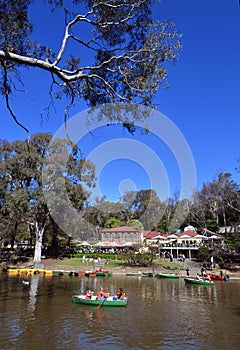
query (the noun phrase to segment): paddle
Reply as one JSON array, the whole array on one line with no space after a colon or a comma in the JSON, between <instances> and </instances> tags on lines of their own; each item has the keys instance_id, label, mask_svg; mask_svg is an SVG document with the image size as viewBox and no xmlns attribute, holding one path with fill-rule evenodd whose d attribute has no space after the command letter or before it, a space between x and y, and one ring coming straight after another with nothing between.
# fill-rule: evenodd
<instances>
[{"instance_id":1,"label":"paddle","mask_svg":"<svg viewBox=\"0 0 240 350\"><path fill-rule=\"evenodd\" d=\"M97 309L100 309L101 307L104 303L106 299L106 298L105 296L103 300L97 307Z\"/></svg>"}]
</instances>

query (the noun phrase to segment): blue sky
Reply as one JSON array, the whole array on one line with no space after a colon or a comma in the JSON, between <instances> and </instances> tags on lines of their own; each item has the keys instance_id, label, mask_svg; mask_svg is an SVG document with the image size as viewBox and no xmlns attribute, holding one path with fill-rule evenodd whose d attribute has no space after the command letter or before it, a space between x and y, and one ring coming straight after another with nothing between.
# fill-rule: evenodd
<instances>
[{"instance_id":1,"label":"blue sky","mask_svg":"<svg viewBox=\"0 0 240 350\"><path fill-rule=\"evenodd\" d=\"M176 65L168 65L170 89L160 90L154 99L159 112L163 113L179 130L188 144L196 166L197 186L199 190L204 182L211 181L218 171L225 171L230 172L236 182L240 183L240 176L235 169L238 165L237 160L240 156L239 137L240 123L239 119L240 113L240 8L237 0L206 0L202 1L178 0L164 0L155 5L154 16L159 19L172 19L182 34L183 51ZM181 186L181 170L173 154L163 142L159 142L154 135L142 136L138 133L134 135L130 135L119 126L113 128L100 128L97 132L98 137L86 136L81 144L83 153L87 155L110 140L127 138L128 142L137 141L149 148L158 156L160 171L154 162L146 167L124 153L104 166L98 174L98 185L99 195L104 195L110 200L117 200L124 191L129 190L151 188L151 179L148 172L159 174L159 183L161 188L158 192L162 197L166 196L165 189L171 194ZM23 124L27 126L32 134L38 132L50 132L54 134L63 123L63 115L64 101L56 103L56 112L51 114L50 119L41 118L41 113L48 103L48 84L50 80L47 74L43 74L39 71L28 70L24 74L29 96L15 95L12 101L12 105ZM44 44L50 44L61 38L61 33L57 28L44 14L44 8L36 3L32 12L39 25L44 17L44 27L35 34ZM1 101L0 113L1 117L0 137L11 141L18 139L26 139L26 134L13 121ZM82 101L71 111L71 116L86 109L86 105Z\"/></svg>"}]
</instances>

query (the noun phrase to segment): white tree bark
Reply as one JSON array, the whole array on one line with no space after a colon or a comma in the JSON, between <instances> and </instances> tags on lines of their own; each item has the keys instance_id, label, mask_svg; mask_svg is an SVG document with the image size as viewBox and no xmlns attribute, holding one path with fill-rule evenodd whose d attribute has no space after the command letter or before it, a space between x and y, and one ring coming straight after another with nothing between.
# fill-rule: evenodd
<instances>
[{"instance_id":1,"label":"white tree bark","mask_svg":"<svg viewBox=\"0 0 240 350\"><path fill-rule=\"evenodd\" d=\"M33 261L36 262L40 262L41 260L42 245L43 237L45 226L46 225L42 225L36 221L35 225L36 237L35 249L34 253L34 257Z\"/></svg>"}]
</instances>

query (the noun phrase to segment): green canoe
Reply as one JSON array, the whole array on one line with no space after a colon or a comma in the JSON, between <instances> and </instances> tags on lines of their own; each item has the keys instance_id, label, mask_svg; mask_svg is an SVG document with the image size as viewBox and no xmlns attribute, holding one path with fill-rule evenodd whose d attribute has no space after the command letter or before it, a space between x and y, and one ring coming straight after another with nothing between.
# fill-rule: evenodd
<instances>
[{"instance_id":1,"label":"green canoe","mask_svg":"<svg viewBox=\"0 0 240 350\"><path fill-rule=\"evenodd\" d=\"M189 278L184 278L185 283L190 284L206 285L214 285L214 282L212 281L204 280L200 279L199 281L199 279Z\"/></svg>"},{"instance_id":2,"label":"green canoe","mask_svg":"<svg viewBox=\"0 0 240 350\"><path fill-rule=\"evenodd\" d=\"M156 276L158 278L162 278L175 279L179 279L180 277L178 273L157 273Z\"/></svg>"},{"instance_id":3,"label":"green canoe","mask_svg":"<svg viewBox=\"0 0 240 350\"><path fill-rule=\"evenodd\" d=\"M142 272L140 271L136 272L128 272L127 271L126 276L135 276L142 277Z\"/></svg>"},{"instance_id":4,"label":"green canoe","mask_svg":"<svg viewBox=\"0 0 240 350\"><path fill-rule=\"evenodd\" d=\"M101 304L103 305L101 306L107 306L122 307L127 306L127 298L126 298L123 300L114 300L112 296L106 298L104 302L102 301L104 300L98 300L97 301L96 296L92 296L92 298L90 299L86 299L85 295L75 295L73 296L72 297L72 301L75 303L80 304L97 306Z\"/></svg>"},{"instance_id":5,"label":"green canoe","mask_svg":"<svg viewBox=\"0 0 240 350\"><path fill-rule=\"evenodd\" d=\"M108 272L110 271L106 272L102 271L103 272L98 271L100 272L96 272L96 276L99 277L100 276L104 277L108 277L112 276L112 272Z\"/></svg>"}]
</instances>

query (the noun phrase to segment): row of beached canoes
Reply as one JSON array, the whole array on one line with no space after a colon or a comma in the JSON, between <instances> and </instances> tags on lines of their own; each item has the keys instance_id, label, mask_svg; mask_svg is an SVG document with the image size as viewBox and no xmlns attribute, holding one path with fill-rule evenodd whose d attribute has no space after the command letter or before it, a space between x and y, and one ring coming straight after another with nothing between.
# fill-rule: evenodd
<instances>
[{"instance_id":1,"label":"row of beached canoes","mask_svg":"<svg viewBox=\"0 0 240 350\"><path fill-rule=\"evenodd\" d=\"M112 272L100 269L93 271L75 271L53 270L42 269L26 268L21 268L9 269L7 270L9 274L20 274L27 275L38 274L42 274L50 276L82 276L89 277L93 276L93 277L97 276L108 277L112 276ZM159 273L155 274L155 277L159 278L174 279L178 279L181 277L179 272L173 273ZM154 277L153 272L144 272L138 271L140 272L130 272L125 275L132 276L139 276ZM221 275L208 274L212 280L223 281L229 281L229 275L219 276ZM196 280L196 284L208 284L205 279L200 279L200 283L199 281L193 278L183 278L188 283L195 283Z\"/></svg>"},{"instance_id":2,"label":"row of beached canoes","mask_svg":"<svg viewBox=\"0 0 240 350\"><path fill-rule=\"evenodd\" d=\"M196 279L198 278L192 278L188 277L184 278L184 281L187 283L199 284L206 285L211 285L215 282L212 281L227 281L229 280L229 276L228 275L220 276L213 274L208 274L208 275L210 278L210 280L207 279L207 275L206 278L204 278ZM159 273L155 274L155 276L155 277L159 278L172 279L178 279L181 277L179 272L175 272L177 273ZM130 273L126 273L126 275L130 276L139 276L137 277L144 276L153 277L154 275L154 274L153 273L143 273L139 271L140 272Z\"/></svg>"},{"instance_id":3,"label":"row of beached canoes","mask_svg":"<svg viewBox=\"0 0 240 350\"><path fill-rule=\"evenodd\" d=\"M52 276L52 270L43 269L27 268L8 268L7 271L9 274L16 275L27 275L42 274Z\"/></svg>"},{"instance_id":4,"label":"row of beached canoes","mask_svg":"<svg viewBox=\"0 0 240 350\"><path fill-rule=\"evenodd\" d=\"M184 281L187 283L202 284L207 285L207 284L211 285L215 282L213 281L228 281L229 279L229 275L220 276L213 274L207 274L203 277L197 278L192 278L188 277L184 278ZM167 273L169 274L163 273L158 273L156 276L156 277L161 278L171 278L176 279L180 278L180 274L178 273Z\"/></svg>"},{"instance_id":5,"label":"row of beached canoes","mask_svg":"<svg viewBox=\"0 0 240 350\"><path fill-rule=\"evenodd\" d=\"M54 270L53 272L53 276L78 276L93 277L97 276L98 277L108 277L112 276L112 272L108 271L101 270L89 271L74 271L76 272L70 271L60 271Z\"/></svg>"},{"instance_id":6,"label":"row of beached canoes","mask_svg":"<svg viewBox=\"0 0 240 350\"><path fill-rule=\"evenodd\" d=\"M54 270L43 269L31 268L10 268L6 271L10 274L21 275L27 275L42 274L50 276L83 276L88 277L95 276L99 277L100 276L104 277L108 277L112 276L112 272L103 270L101 269L93 271L74 271Z\"/></svg>"}]
</instances>

